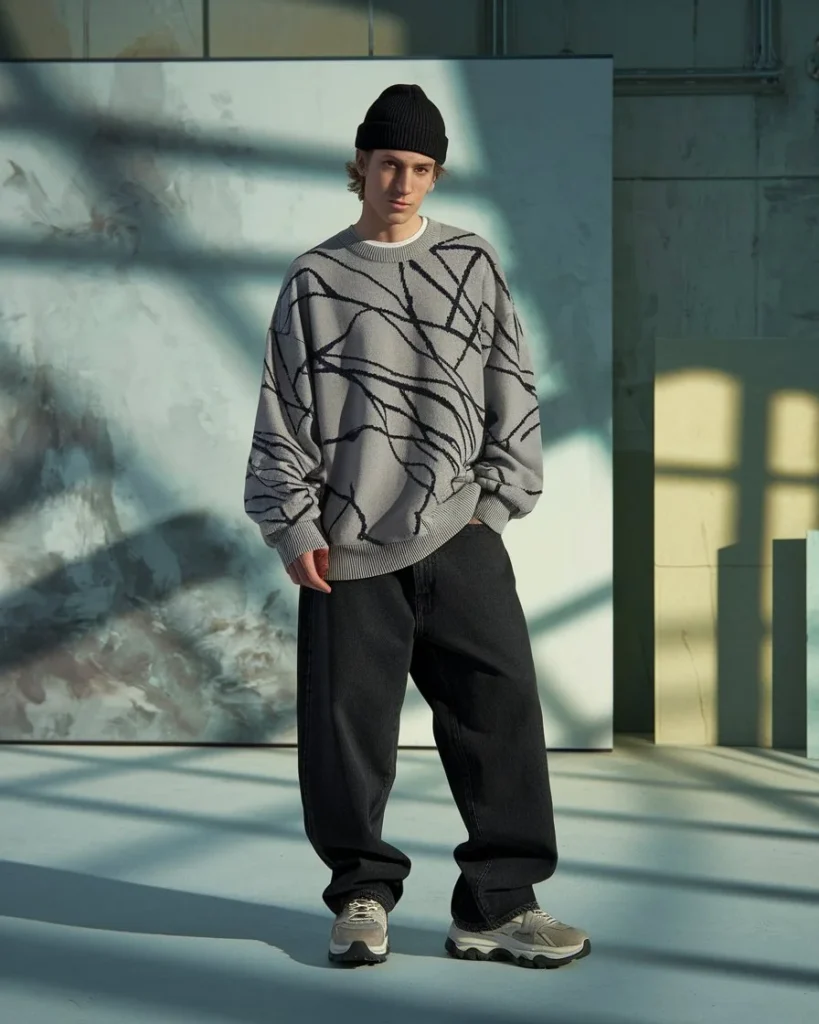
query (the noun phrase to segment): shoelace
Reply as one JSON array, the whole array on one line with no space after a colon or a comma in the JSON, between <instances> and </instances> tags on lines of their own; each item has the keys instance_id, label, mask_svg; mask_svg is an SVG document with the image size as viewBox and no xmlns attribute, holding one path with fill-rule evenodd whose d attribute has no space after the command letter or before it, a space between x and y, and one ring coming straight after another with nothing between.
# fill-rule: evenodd
<instances>
[{"instance_id":1,"label":"shoelace","mask_svg":"<svg viewBox=\"0 0 819 1024\"><path fill-rule=\"evenodd\" d=\"M531 912L536 922L543 923L552 926L561 924L560 922L549 914L539 908Z\"/></svg>"},{"instance_id":2,"label":"shoelace","mask_svg":"<svg viewBox=\"0 0 819 1024\"><path fill-rule=\"evenodd\" d=\"M372 921L377 920L380 904L374 900L361 898L354 900L349 904L350 910L349 920L363 920Z\"/></svg>"}]
</instances>

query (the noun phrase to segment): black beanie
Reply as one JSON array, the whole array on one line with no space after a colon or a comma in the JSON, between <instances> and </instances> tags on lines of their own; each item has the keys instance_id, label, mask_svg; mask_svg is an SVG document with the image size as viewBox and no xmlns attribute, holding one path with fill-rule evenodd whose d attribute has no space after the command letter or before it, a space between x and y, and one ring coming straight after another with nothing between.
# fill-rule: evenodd
<instances>
[{"instance_id":1,"label":"black beanie","mask_svg":"<svg viewBox=\"0 0 819 1024\"><path fill-rule=\"evenodd\" d=\"M442 166L445 162L448 144L443 118L439 110L418 85L397 84L387 88L370 107L363 122L358 128L354 147L361 150L392 149L421 153L434 159Z\"/></svg>"}]
</instances>

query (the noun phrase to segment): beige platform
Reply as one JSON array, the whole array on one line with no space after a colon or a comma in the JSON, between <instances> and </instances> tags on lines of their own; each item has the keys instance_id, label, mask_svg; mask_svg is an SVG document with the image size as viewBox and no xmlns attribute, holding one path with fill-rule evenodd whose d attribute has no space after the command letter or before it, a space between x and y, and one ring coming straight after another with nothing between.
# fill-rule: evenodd
<instances>
[{"instance_id":1,"label":"beige platform","mask_svg":"<svg viewBox=\"0 0 819 1024\"><path fill-rule=\"evenodd\" d=\"M662 744L716 744L803 748L805 744L805 542L806 532L819 526L819 339L659 340L656 349L655 418L655 512L656 740Z\"/></svg>"}]
</instances>

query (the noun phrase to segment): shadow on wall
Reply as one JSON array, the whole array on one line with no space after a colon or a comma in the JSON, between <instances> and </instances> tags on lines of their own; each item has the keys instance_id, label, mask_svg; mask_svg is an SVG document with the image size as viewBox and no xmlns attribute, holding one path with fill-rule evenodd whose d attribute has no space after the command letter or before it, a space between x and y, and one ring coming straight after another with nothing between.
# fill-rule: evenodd
<instances>
[{"instance_id":1,"label":"shadow on wall","mask_svg":"<svg viewBox=\"0 0 819 1024\"><path fill-rule=\"evenodd\" d=\"M718 553L717 675L718 683L718 742L726 746L755 746L765 721L770 720L770 741L773 748L805 750L807 736L806 559L806 540L774 540L772 547L772 579L760 580L759 592L749 587L743 573L732 571L737 568L738 546L723 548ZM766 621L760 613L760 605L768 595L760 591L770 585L770 618ZM768 656L770 660L770 689L767 684Z\"/></svg>"},{"instance_id":2,"label":"shadow on wall","mask_svg":"<svg viewBox=\"0 0 819 1024\"><path fill-rule=\"evenodd\" d=\"M658 576L657 653L658 742L674 731L673 742L715 742L730 746L771 746L804 751L806 743L806 532L819 526L819 387L805 385L817 377L816 343L811 339L716 340L658 341L655 422L657 572Z\"/></svg>"},{"instance_id":3,"label":"shadow on wall","mask_svg":"<svg viewBox=\"0 0 819 1024\"><path fill-rule=\"evenodd\" d=\"M557 448L568 439L580 438L601 449L608 464L612 410L610 312L599 309L599 275L610 271L608 260L589 247L582 254L586 275L567 270L562 275L553 273L560 263L553 250L547 263L543 257L543 224L537 218L520 216L520 191L510 187L508 167L503 155L513 146L527 145L517 134L517 123L536 123L540 115L538 95L518 95L517 121L509 122L508 97L496 91L469 60L462 65L463 80L475 114L475 125L484 163L486 185L505 224L514 227L515 270L509 281L513 292L535 300L538 316L548 333L549 368L561 385L558 393L541 397L540 410L544 448ZM609 579L556 611L528 623L533 638L609 606L615 592ZM583 721L561 696L557 688L547 684L541 688L546 713L561 723L572 723L567 732L596 746L611 732L610 722ZM582 237L596 237L581 220L571 244L572 252ZM582 462L577 471L579 477L595 472ZM423 52L423 38L418 39L419 52ZM417 52L412 38L409 52Z\"/></svg>"},{"instance_id":4,"label":"shadow on wall","mask_svg":"<svg viewBox=\"0 0 819 1024\"><path fill-rule=\"evenodd\" d=\"M252 687L253 671L231 678L214 652L220 641L213 622L178 624L168 602L174 595L230 574L234 557L231 540L212 515L194 512L178 515L134 533L123 530L111 492L116 468L106 426L90 410L79 417L60 407L58 392L45 367L32 372L10 366L4 355L0 361L0 394L13 410L5 425L8 437L16 442L0 466L0 526L13 523L16 542L4 552L4 571L15 580L32 580L0 599L0 670L5 682L0 700L0 739L72 739L79 706L89 709L111 697L125 679L131 696L97 739L156 739L194 742L211 732L210 717L220 719L218 742L263 738L282 725ZM60 557L52 532L69 525L58 515L45 532L37 509L63 496L74 514L92 513L95 531L106 543L81 559ZM271 624L268 642L284 642ZM276 672L271 660L265 670Z\"/></svg>"},{"instance_id":5,"label":"shadow on wall","mask_svg":"<svg viewBox=\"0 0 819 1024\"><path fill-rule=\"evenodd\" d=\"M208 608L203 586L220 579L241 580L248 576L248 557L232 530L209 514L191 511L130 535L119 520L112 493L117 467L107 425L77 402L72 379L45 366L27 367L4 338L0 355L0 385L6 410L2 502L8 574L21 585L0 604L4 682L0 713L0 739L250 743L268 741L293 727L293 700L286 685L295 656L294 636L277 587L268 587L250 629L241 614L221 621ZM110 212L102 224L89 224L84 241L55 230L45 246L7 237L0 241L0 252L6 258L72 267L83 261L122 265L135 257L143 265L174 271L194 302L224 326L224 333L247 352L255 348L254 375L260 364L259 330L226 292L224 260L197 260L168 229L159 204L136 197L122 169L130 147L106 120L99 126L70 112L27 63L5 64L5 78L16 87L18 105L7 113L8 123L41 124L44 136L55 138L78 159L84 188ZM159 506L172 504L172 484L152 467L143 467L141 500L153 496ZM95 549L87 556L64 558L65 542L54 534L61 529L82 534L78 547ZM0 58L13 60L20 54L13 33L0 14ZM255 259L250 269L268 275L282 272L281 264ZM52 515L49 502L66 499L70 523ZM11 187L29 187L19 168L13 168ZM212 283L192 274L204 263L216 280ZM136 150L156 145L148 127ZM190 599L182 615L172 604L188 592ZM224 155L217 144L205 154L212 160Z\"/></svg>"},{"instance_id":6,"label":"shadow on wall","mask_svg":"<svg viewBox=\"0 0 819 1024\"><path fill-rule=\"evenodd\" d=\"M7 538L26 541L14 551L12 577L21 584L0 606L7 699L0 707L0 739L96 739L90 700L80 723L76 698L105 698L127 681L122 713L105 738L114 740L264 742L292 726L292 700L283 697L289 669L277 653L293 647L292 616L296 593L268 586L255 631L238 640L234 629L232 657L222 657L218 627L229 633L231 624L172 613L175 598L221 579L244 579L249 559L232 530L212 516L194 513L130 535L118 520L112 492L117 466L106 425L76 403L69 380L42 367L32 374L4 342L2 371L6 397L14 396L11 422L5 426L9 451L2 502ZM6 112L6 126L39 124L43 135L59 142L79 165L83 188L107 210L103 224L90 224L81 233L52 231L39 241L8 235L0 239L0 257L59 268L93 263L160 269L175 276L181 291L217 324L255 375L260 364L263 333L229 291L238 276L280 276L284 264L262 253L225 257L189 250L147 184L141 192L125 172L132 157L173 152L195 160L231 161L238 167L300 167L319 175L340 175L339 163L299 152L216 139L189 139L147 122L136 127L78 116L47 88L30 63L6 63L4 73L17 92L18 105ZM555 357L568 383L563 397L543 401L544 434L554 443L579 432L605 439L610 415L608 376L589 356L595 340L581 323L576 346L557 336ZM49 502L67 498L92 525L91 555L66 558L46 536L36 512L46 515ZM490 180L483 186L503 198L498 97L483 93L480 80L467 77L490 165ZM541 294L535 255L540 242L535 230L518 240L522 286L531 296ZM143 486L169 505L174 488L156 467L144 467ZM0 14L0 60L22 57L11 28ZM593 735L599 724L576 721L573 710L555 703L556 716ZM31 183L15 167L11 186L30 196ZM198 708L192 698L205 690L206 698ZM601 591L593 600L608 601L611 594ZM59 706L47 706L52 690ZM582 294L570 299L582 308Z\"/></svg>"}]
</instances>

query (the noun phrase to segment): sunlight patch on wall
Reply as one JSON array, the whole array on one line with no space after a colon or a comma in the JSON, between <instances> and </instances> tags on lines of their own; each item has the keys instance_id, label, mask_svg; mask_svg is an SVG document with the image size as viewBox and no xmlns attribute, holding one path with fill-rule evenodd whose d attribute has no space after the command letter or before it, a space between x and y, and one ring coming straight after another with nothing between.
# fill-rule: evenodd
<instances>
[{"instance_id":1,"label":"sunlight patch on wall","mask_svg":"<svg viewBox=\"0 0 819 1024\"><path fill-rule=\"evenodd\" d=\"M658 375L655 386L655 460L659 469L681 467L685 469L708 468L728 471L737 467L741 458L740 435L742 412L742 384L729 374L707 369L692 369Z\"/></svg>"},{"instance_id":2,"label":"sunlight patch on wall","mask_svg":"<svg viewBox=\"0 0 819 1024\"><path fill-rule=\"evenodd\" d=\"M768 409L767 444L766 462L769 472L786 475L819 475L819 398L816 394L804 391L780 390L771 395Z\"/></svg>"}]
</instances>

